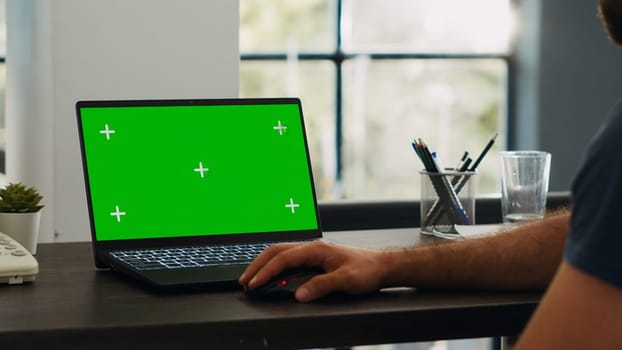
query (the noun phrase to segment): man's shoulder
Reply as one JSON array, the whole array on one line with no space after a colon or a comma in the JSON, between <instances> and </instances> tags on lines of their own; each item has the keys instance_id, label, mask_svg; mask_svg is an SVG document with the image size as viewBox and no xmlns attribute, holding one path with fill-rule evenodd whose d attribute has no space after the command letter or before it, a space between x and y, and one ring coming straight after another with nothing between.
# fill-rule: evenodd
<instances>
[{"instance_id":1,"label":"man's shoulder","mask_svg":"<svg viewBox=\"0 0 622 350\"><path fill-rule=\"evenodd\" d=\"M614 126L617 127L622 128L622 98L615 103L611 109L605 122L606 125Z\"/></svg>"},{"instance_id":2,"label":"man's shoulder","mask_svg":"<svg viewBox=\"0 0 622 350\"><path fill-rule=\"evenodd\" d=\"M594 148L599 150L612 148L619 149L622 144L622 98L611 108L607 117L604 122L594 136L589 148L594 152Z\"/></svg>"}]
</instances>

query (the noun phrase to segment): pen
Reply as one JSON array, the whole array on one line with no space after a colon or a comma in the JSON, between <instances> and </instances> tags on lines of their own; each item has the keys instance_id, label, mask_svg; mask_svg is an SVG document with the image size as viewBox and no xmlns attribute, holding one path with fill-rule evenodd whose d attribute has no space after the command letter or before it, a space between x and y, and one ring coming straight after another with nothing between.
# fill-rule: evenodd
<instances>
[{"instance_id":1,"label":"pen","mask_svg":"<svg viewBox=\"0 0 622 350\"><path fill-rule=\"evenodd\" d=\"M482 161L495 142L498 135L498 133L495 133L486 145L481 153L470 168L468 168L469 164L467 162L471 163L471 158L467 158L467 161L464 162L459 170L461 172L467 171L474 172L478 169L479 165ZM441 217L437 200L432 206L428 212L423 223L426 227L430 222L435 225ZM457 176L452 179L452 185L456 185L455 190L456 194L459 193L469 180L470 176L466 176L460 177Z\"/></svg>"},{"instance_id":2,"label":"pen","mask_svg":"<svg viewBox=\"0 0 622 350\"><path fill-rule=\"evenodd\" d=\"M431 155L436 167L437 168L439 173L441 173L445 171L445 169L441 161L440 160L438 155L437 152L432 152Z\"/></svg>"},{"instance_id":3,"label":"pen","mask_svg":"<svg viewBox=\"0 0 622 350\"><path fill-rule=\"evenodd\" d=\"M462 172L467 171L467 170L469 166L472 161L472 160L469 156L464 162L458 169L459 172Z\"/></svg>"},{"instance_id":4,"label":"pen","mask_svg":"<svg viewBox=\"0 0 622 350\"><path fill-rule=\"evenodd\" d=\"M453 224L466 224L469 220L468 215L462 206L454 189L454 188L446 176L439 176L431 174L429 177L438 196L438 200ZM439 167L424 141L419 139L418 145L430 168L427 172L436 173L440 173Z\"/></svg>"},{"instance_id":5,"label":"pen","mask_svg":"<svg viewBox=\"0 0 622 350\"><path fill-rule=\"evenodd\" d=\"M466 160L469 154L469 152L467 151L465 151L458 164L455 168L456 169L460 169Z\"/></svg>"},{"instance_id":6,"label":"pen","mask_svg":"<svg viewBox=\"0 0 622 350\"><path fill-rule=\"evenodd\" d=\"M463 161L468 157L469 153L468 151L465 151L462 157L461 156L461 161Z\"/></svg>"},{"instance_id":7,"label":"pen","mask_svg":"<svg viewBox=\"0 0 622 350\"><path fill-rule=\"evenodd\" d=\"M493 136L489 141L480 155L473 164L473 166L468 170L472 172L478 171L477 170L479 165L492 146L495 142L498 134L496 132ZM456 188L456 192L459 193L469 179L469 176L464 176Z\"/></svg>"},{"instance_id":8,"label":"pen","mask_svg":"<svg viewBox=\"0 0 622 350\"><path fill-rule=\"evenodd\" d=\"M439 214L441 213L439 205L439 198L433 204L429 210L427 214L423 220L423 226L427 226L429 222L437 223L439 218ZM467 157L467 158L460 166L457 170L459 172L463 172L467 171L469 166L472 161L471 157ZM453 176L451 183L453 187L459 182L462 177L460 176ZM456 194L459 193L460 190L456 190ZM463 183L462 187L465 185Z\"/></svg>"}]
</instances>

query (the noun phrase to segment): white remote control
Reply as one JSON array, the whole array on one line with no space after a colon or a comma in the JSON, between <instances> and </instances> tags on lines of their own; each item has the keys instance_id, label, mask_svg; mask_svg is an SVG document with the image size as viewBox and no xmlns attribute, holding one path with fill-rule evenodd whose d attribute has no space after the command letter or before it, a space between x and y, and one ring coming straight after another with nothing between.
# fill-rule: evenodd
<instances>
[{"instance_id":1,"label":"white remote control","mask_svg":"<svg viewBox=\"0 0 622 350\"><path fill-rule=\"evenodd\" d=\"M39 270L37 261L22 245L7 235L0 232L0 284L19 284L34 281Z\"/></svg>"}]
</instances>

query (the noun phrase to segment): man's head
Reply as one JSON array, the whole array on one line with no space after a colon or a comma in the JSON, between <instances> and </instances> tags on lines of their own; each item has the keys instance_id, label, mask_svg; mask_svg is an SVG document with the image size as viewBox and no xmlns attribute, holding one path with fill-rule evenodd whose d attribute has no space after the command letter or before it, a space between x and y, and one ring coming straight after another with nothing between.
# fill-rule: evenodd
<instances>
[{"instance_id":1,"label":"man's head","mask_svg":"<svg viewBox=\"0 0 622 350\"><path fill-rule=\"evenodd\" d=\"M599 14L604 25L612 42L618 45L622 45L622 0L598 0Z\"/></svg>"}]
</instances>

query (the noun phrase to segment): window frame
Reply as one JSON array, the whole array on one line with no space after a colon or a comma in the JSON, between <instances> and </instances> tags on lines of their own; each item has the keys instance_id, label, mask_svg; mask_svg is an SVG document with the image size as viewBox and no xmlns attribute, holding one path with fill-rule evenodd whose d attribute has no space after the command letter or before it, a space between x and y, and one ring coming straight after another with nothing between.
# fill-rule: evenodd
<instances>
[{"instance_id":1,"label":"window frame","mask_svg":"<svg viewBox=\"0 0 622 350\"><path fill-rule=\"evenodd\" d=\"M335 184L342 183L343 163L343 67L345 62L364 55L371 60L406 60L410 59L423 60L433 59L437 60L472 59L500 59L505 63L507 70L505 93L506 104L505 117L505 144L501 146L505 149L510 145L515 144L514 135L508 131L512 129L516 123L514 119L514 99L516 68L515 46L511 43L507 53L450 53L436 52L432 53L418 52L367 52L363 51L347 52L343 51L342 34L342 16L343 0L336 0L336 49L332 52L321 53L315 52L296 52L296 59L303 61L331 61L335 67L335 136ZM257 53L240 53L240 61L285 61L292 56L287 52L267 53L255 52ZM510 4L515 8L517 0L510 0ZM341 197L334 200L341 200Z\"/></svg>"}]
</instances>

